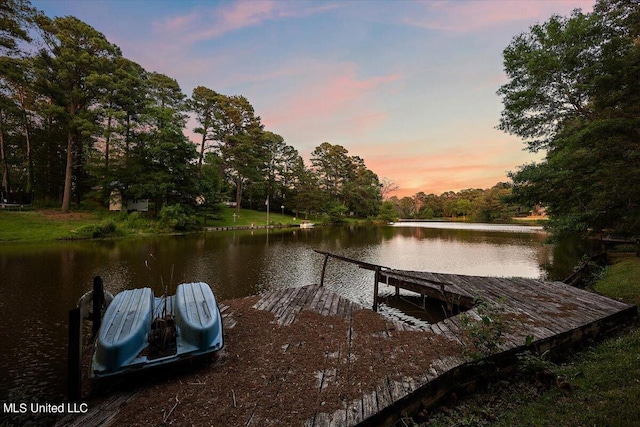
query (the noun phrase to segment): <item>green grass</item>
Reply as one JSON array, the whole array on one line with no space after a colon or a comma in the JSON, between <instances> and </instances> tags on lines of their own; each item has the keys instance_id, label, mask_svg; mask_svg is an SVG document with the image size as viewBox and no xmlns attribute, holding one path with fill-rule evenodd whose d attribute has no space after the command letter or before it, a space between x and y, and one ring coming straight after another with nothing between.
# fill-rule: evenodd
<instances>
[{"instance_id":1,"label":"green grass","mask_svg":"<svg viewBox=\"0 0 640 427\"><path fill-rule=\"evenodd\" d=\"M40 242L71 239L85 239L105 237L118 237L166 232L171 230L160 230L156 221L141 213L116 213L103 211L99 212L73 212L69 214L63 214L55 210L9 211L0 210L0 243L18 243ZM205 225L209 227L216 226L241 227L254 225L259 226L267 225L266 212L261 212L243 209L238 212L231 208L225 208L222 213L222 219L214 221L209 219ZM276 213L269 213L269 224L274 225L300 224L301 219L294 220L293 216Z\"/></svg>"},{"instance_id":2,"label":"green grass","mask_svg":"<svg viewBox=\"0 0 640 427\"><path fill-rule=\"evenodd\" d=\"M535 374L519 375L509 380L497 380L460 401L437 409L421 424L414 424L412 420L405 420L395 425L415 425L435 427L457 426L640 426L640 362L640 325L636 323L628 328L570 357L561 365L556 365L539 356L530 356L528 364L537 361L539 366ZM607 268L605 275L594 287L599 293L633 304L640 302L640 258L628 258Z\"/></svg>"},{"instance_id":3,"label":"green grass","mask_svg":"<svg viewBox=\"0 0 640 427\"><path fill-rule=\"evenodd\" d=\"M552 426L633 426L640 425L640 409L637 404L640 397L640 329L636 327L616 337L609 339L587 350L576 355L567 363L554 369L559 381L566 381L565 389L557 388L557 383L538 399L506 412L500 418L499 426L527 425Z\"/></svg>"},{"instance_id":4,"label":"green grass","mask_svg":"<svg viewBox=\"0 0 640 427\"><path fill-rule=\"evenodd\" d=\"M32 211L0 211L0 243L21 243L42 242L60 240L83 239L129 236L157 232L156 222L145 218L137 213L128 214L124 213L102 212L73 212L67 215L55 210L34 210Z\"/></svg>"},{"instance_id":5,"label":"green grass","mask_svg":"<svg viewBox=\"0 0 640 427\"><path fill-rule=\"evenodd\" d=\"M83 227L96 224L100 222L100 217L95 214L84 214L65 219L57 218L54 216L47 215L41 211L0 211L0 243L15 242L33 242L46 241L71 238L77 237L79 232Z\"/></svg>"},{"instance_id":6,"label":"green grass","mask_svg":"<svg viewBox=\"0 0 640 427\"><path fill-rule=\"evenodd\" d=\"M233 208L225 208L222 212L222 219L218 220L207 220L206 226L251 226L252 224L256 226L263 226L267 225L267 215L265 210L261 212L252 210L242 209L238 212ZM270 212L269 217L269 223L272 225L300 224L300 219L294 220L294 217L290 215L283 215L280 213ZM236 214L235 219L234 214Z\"/></svg>"},{"instance_id":7,"label":"green grass","mask_svg":"<svg viewBox=\"0 0 640 427\"><path fill-rule=\"evenodd\" d=\"M640 275L640 258L634 257L629 257L621 259L607 269L605 277L595 284L594 288L598 293L636 305L640 305L640 291L639 287Z\"/></svg>"}]
</instances>

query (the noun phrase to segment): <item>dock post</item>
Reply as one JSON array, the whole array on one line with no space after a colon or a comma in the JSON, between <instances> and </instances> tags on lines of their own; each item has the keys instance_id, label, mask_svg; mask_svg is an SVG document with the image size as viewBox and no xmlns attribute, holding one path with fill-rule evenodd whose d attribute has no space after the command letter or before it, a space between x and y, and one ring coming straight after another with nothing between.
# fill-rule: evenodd
<instances>
[{"instance_id":1,"label":"dock post","mask_svg":"<svg viewBox=\"0 0 640 427\"><path fill-rule=\"evenodd\" d=\"M97 334L101 324L101 313L103 304L105 299L104 294L104 290L103 281L100 276L95 276L93 280L93 294L92 301L93 305L92 322L92 337L95 337Z\"/></svg>"},{"instance_id":2,"label":"dock post","mask_svg":"<svg viewBox=\"0 0 640 427\"><path fill-rule=\"evenodd\" d=\"M81 308L70 309L68 318L69 322L68 329L68 366L67 393L69 401L78 401L81 397L81 353L82 349L81 340Z\"/></svg>"},{"instance_id":3,"label":"dock post","mask_svg":"<svg viewBox=\"0 0 640 427\"><path fill-rule=\"evenodd\" d=\"M330 254L326 253L324 258L322 270L321 275L320 284L321 288L323 285L325 274L325 272L329 256L329 255Z\"/></svg>"},{"instance_id":4,"label":"dock post","mask_svg":"<svg viewBox=\"0 0 640 427\"><path fill-rule=\"evenodd\" d=\"M380 268L381 267L377 266L375 267L374 282L373 311L377 313L378 299L378 285L380 277Z\"/></svg>"}]
</instances>

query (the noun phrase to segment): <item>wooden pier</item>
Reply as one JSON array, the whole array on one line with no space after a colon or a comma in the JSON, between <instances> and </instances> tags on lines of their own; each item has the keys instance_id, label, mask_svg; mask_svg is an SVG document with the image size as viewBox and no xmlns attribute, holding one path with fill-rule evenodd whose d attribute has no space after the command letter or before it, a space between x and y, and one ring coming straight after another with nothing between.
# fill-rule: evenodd
<instances>
[{"instance_id":1,"label":"wooden pier","mask_svg":"<svg viewBox=\"0 0 640 427\"><path fill-rule=\"evenodd\" d=\"M566 348L614 329L636 316L636 307L556 282L530 279L483 277L401 271L382 268L376 272L376 285L403 288L456 305L465 311L435 324L419 328L395 321L346 299L324 286L315 285L274 290L255 296L228 301L221 304L225 329L225 348L219 360L183 374L147 384L133 392L112 396L102 404L91 404L89 413L65 420L65 425L146 425L150 424L265 426L388 426L397 421L403 411L409 413L436 403L438 399L482 373L482 367L476 362L490 358L501 363L515 360L515 355L528 349L542 351ZM482 317L490 317L489 325L501 328L500 337L493 346L484 347L469 332L488 323Z\"/></svg>"}]
</instances>

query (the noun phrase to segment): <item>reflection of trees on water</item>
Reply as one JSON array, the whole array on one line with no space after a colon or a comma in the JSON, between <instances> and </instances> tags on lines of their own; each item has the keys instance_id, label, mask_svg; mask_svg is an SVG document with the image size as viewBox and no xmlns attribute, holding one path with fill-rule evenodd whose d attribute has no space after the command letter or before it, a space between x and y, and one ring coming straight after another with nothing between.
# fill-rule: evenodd
<instances>
[{"instance_id":1,"label":"reflection of trees on water","mask_svg":"<svg viewBox=\"0 0 640 427\"><path fill-rule=\"evenodd\" d=\"M5 395L13 386L29 381L33 395L47 396L64 394L66 362L66 326L68 311L83 293L90 289L93 276L101 274L108 290L115 294L123 289L149 286L159 295L167 284L171 294L179 282L202 281L210 284L219 301L255 294L263 290L319 283L323 257L312 251L316 249L332 252L363 261L395 268L436 271L448 268L452 273L469 274L479 265L490 275L523 275L561 279L569 275L584 253L584 246L572 241L545 244L545 233L521 233L474 230L347 226L343 227L318 227L307 230L296 229L231 231L99 241L61 242L0 247L0 266L2 273L0 284L0 307L11 322L0 327L0 334L11 349L29 348L34 343L40 343L32 356L24 357L24 352L5 352L7 360L0 365L0 377L9 378L0 388L0 395ZM327 287L364 306L373 304L373 273L350 264L333 260L328 263L325 282ZM30 372L25 381L17 379L15 372Z\"/></svg>"},{"instance_id":2,"label":"reflection of trees on water","mask_svg":"<svg viewBox=\"0 0 640 427\"><path fill-rule=\"evenodd\" d=\"M574 270L584 255L591 255L597 248L597 242L574 237L566 237L549 246L552 254L546 258L546 262L541 263L541 267L545 273L544 277L550 280L563 280L572 274Z\"/></svg>"}]
</instances>

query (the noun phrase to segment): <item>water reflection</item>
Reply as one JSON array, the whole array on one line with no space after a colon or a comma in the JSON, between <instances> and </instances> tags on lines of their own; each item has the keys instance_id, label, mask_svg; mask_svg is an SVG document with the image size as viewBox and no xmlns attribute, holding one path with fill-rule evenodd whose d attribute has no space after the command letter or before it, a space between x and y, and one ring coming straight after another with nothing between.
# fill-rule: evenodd
<instances>
[{"instance_id":1,"label":"water reflection","mask_svg":"<svg viewBox=\"0 0 640 427\"><path fill-rule=\"evenodd\" d=\"M545 243L547 235L538 228L495 229L439 228L421 226L368 228L359 227L317 228L307 230L233 231L119 240L0 246L0 307L6 320L0 323L0 377L6 380L0 384L0 399L37 397L41 400L61 398L65 392L66 348L66 327L68 311L90 287L93 276L102 275L106 288L114 294L126 288L149 286L159 295L167 288L173 294L178 283L193 281L209 282L219 301L255 294L265 290L318 283L323 259L312 251L318 249L338 253L351 258L395 268L478 275L541 277L551 272L563 278L582 254L568 243L565 247ZM328 265L326 285L355 301L367 306L372 303L373 273L333 259ZM559 266L558 259L569 267Z\"/></svg>"}]
</instances>

